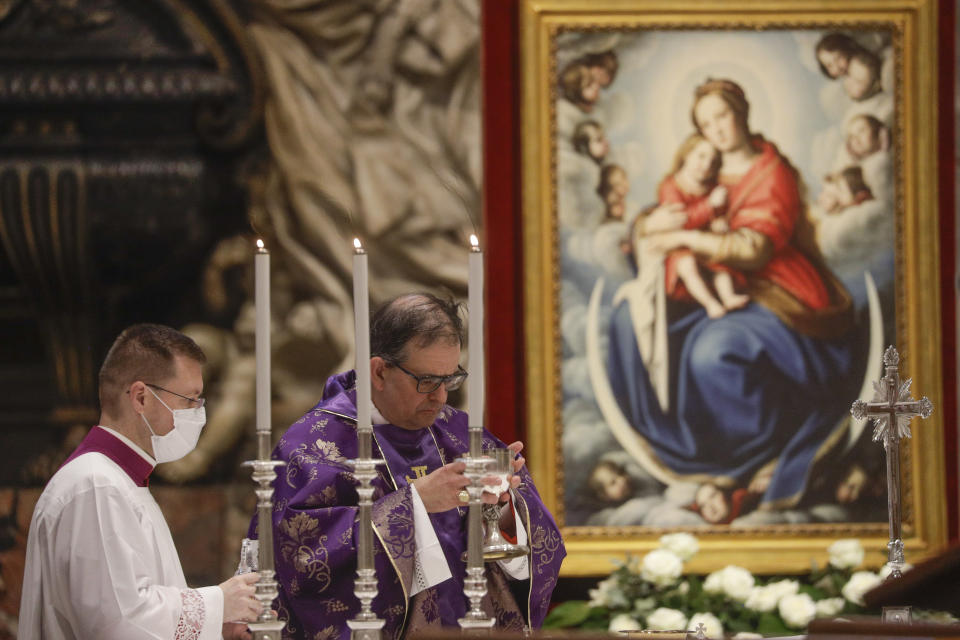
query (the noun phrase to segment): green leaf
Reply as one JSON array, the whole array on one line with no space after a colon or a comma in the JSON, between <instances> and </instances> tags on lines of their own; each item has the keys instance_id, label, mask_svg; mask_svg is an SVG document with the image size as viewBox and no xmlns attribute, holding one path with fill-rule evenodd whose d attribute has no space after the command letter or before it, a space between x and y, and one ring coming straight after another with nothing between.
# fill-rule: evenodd
<instances>
[{"instance_id":1,"label":"green leaf","mask_svg":"<svg viewBox=\"0 0 960 640\"><path fill-rule=\"evenodd\" d=\"M546 617L543 623L543 628L569 628L578 626L590 617L594 610L598 610L604 614L607 612L601 607L591 607L587 601L567 601L558 605L551 610Z\"/></svg>"},{"instance_id":2,"label":"green leaf","mask_svg":"<svg viewBox=\"0 0 960 640\"><path fill-rule=\"evenodd\" d=\"M685 577L690 585L691 593L695 591L698 592L702 591L702 587L703 581L700 576L690 575Z\"/></svg>"},{"instance_id":3,"label":"green leaf","mask_svg":"<svg viewBox=\"0 0 960 640\"><path fill-rule=\"evenodd\" d=\"M602 619L590 617L577 628L588 630L601 630L606 631L609 627L609 620L605 617Z\"/></svg>"},{"instance_id":4,"label":"green leaf","mask_svg":"<svg viewBox=\"0 0 960 640\"><path fill-rule=\"evenodd\" d=\"M799 593L806 593L815 601L821 600L828 597L824 590L811 585L801 584L799 587Z\"/></svg>"},{"instance_id":5,"label":"green leaf","mask_svg":"<svg viewBox=\"0 0 960 640\"><path fill-rule=\"evenodd\" d=\"M843 588L849 579L850 578L838 573L832 573L831 578L837 594L841 593Z\"/></svg>"},{"instance_id":6,"label":"green leaf","mask_svg":"<svg viewBox=\"0 0 960 640\"><path fill-rule=\"evenodd\" d=\"M614 612L604 607L596 606L592 606L590 610L587 620L600 620L607 624Z\"/></svg>"},{"instance_id":7,"label":"green leaf","mask_svg":"<svg viewBox=\"0 0 960 640\"><path fill-rule=\"evenodd\" d=\"M771 612L764 612L761 615L757 625L756 632L765 636L770 635L783 635L795 633L795 630L788 628L778 615Z\"/></svg>"},{"instance_id":8,"label":"green leaf","mask_svg":"<svg viewBox=\"0 0 960 640\"><path fill-rule=\"evenodd\" d=\"M836 574L827 574L816 580L809 580L810 584L824 592L826 597L835 597L840 595L840 590L844 583L837 586L833 577Z\"/></svg>"},{"instance_id":9,"label":"green leaf","mask_svg":"<svg viewBox=\"0 0 960 640\"><path fill-rule=\"evenodd\" d=\"M754 631L755 625L747 620L743 620L733 617L729 617L723 621L724 630L729 633L735 634L741 632L749 632Z\"/></svg>"}]
</instances>

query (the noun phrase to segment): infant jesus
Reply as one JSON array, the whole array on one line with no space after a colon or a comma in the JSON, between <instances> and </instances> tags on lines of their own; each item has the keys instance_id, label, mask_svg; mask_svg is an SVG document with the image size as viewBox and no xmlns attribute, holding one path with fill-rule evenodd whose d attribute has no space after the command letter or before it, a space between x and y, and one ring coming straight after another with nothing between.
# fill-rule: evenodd
<instances>
[{"instance_id":1,"label":"infant jesus","mask_svg":"<svg viewBox=\"0 0 960 640\"><path fill-rule=\"evenodd\" d=\"M719 152L700 134L692 134L680 147L675 157L673 170L661 183L658 192L660 204L677 203L684 205L685 220L683 229L696 229L709 228L711 232L721 233L729 231L729 225L721 214L727 203L727 189L716 185L720 166ZM750 301L749 296L736 290L738 285L742 286L746 280L742 274L725 266L716 264L702 265L713 274L712 282L716 297L704 280L700 265L691 251L685 248L670 251L665 258L666 294L673 299L683 300L691 297L703 306L710 318L721 318L727 311L743 307Z\"/></svg>"}]
</instances>

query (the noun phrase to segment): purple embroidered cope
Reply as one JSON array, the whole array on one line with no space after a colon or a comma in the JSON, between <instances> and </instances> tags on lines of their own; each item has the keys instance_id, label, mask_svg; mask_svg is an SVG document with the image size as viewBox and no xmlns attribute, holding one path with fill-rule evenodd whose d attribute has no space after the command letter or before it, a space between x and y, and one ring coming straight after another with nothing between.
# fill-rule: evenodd
<instances>
[{"instance_id":1,"label":"purple embroidered cope","mask_svg":"<svg viewBox=\"0 0 960 640\"><path fill-rule=\"evenodd\" d=\"M355 374L351 371L329 378L321 401L288 429L272 454L287 463L276 479L274 500L275 562L281 592L274 606L287 622L284 638L348 639L351 633L345 622L355 616L360 606L353 592L356 563L357 490L347 459L357 456ZM466 508L429 514L453 577L409 598L414 572L415 543L410 483L468 452L467 414L445 406L432 426L415 432L390 425L374 426L374 456L382 456L387 463L374 480L373 520L375 532L374 562L380 581L372 609L385 621L384 638L394 638L430 626L455 626L468 609L462 586L466 568L460 556L466 547ZM545 616L565 551L557 526L539 496L527 470L523 468L516 502L517 512L527 530L531 546L529 582L521 583L527 602L517 602L507 582L511 581L496 563L487 564L488 594L484 601L484 611L496 618L498 628L520 631L525 624L538 628ZM484 449L506 446L486 430L483 439ZM256 516L250 527L250 537L256 537Z\"/></svg>"}]
</instances>

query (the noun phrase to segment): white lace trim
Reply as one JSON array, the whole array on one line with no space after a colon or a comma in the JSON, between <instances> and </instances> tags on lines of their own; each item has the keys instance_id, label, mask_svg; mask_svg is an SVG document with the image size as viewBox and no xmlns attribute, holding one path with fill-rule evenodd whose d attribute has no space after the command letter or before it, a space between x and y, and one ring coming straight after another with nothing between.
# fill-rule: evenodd
<instances>
[{"instance_id":1,"label":"white lace trim","mask_svg":"<svg viewBox=\"0 0 960 640\"><path fill-rule=\"evenodd\" d=\"M419 552L415 554L412 593L416 594L430 587L430 585L426 576L421 558L421 554Z\"/></svg>"},{"instance_id":2,"label":"white lace trim","mask_svg":"<svg viewBox=\"0 0 960 640\"><path fill-rule=\"evenodd\" d=\"M205 601L198 591L191 589L181 590L182 609L175 635L175 640L198 640L202 631L205 615Z\"/></svg>"}]
</instances>

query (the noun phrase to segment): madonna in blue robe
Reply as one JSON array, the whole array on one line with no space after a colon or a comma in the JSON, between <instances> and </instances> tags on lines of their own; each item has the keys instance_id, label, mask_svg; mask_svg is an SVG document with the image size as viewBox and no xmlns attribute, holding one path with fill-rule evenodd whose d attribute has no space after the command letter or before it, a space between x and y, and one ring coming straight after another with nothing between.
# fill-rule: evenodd
<instances>
[{"instance_id":1,"label":"madonna in blue robe","mask_svg":"<svg viewBox=\"0 0 960 640\"><path fill-rule=\"evenodd\" d=\"M654 461L667 476L731 488L746 487L761 468L774 469L759 502L764 509L794 506L802 497L811 466L846 432L840 426L859 388L862 365L850 298L838 279L826 267L812 238L798 173L774 145L748 131L747 118L749 106L741 88L730 80L710 80L697 88L692 119L702 134L720 151L722 161L719 182L728 188L730 230L722 233L694 230L665 231L647 236L663 253L682 248L691 250L702 264L719 264L745 273L750 304L713 320L702 309L676 314L668 326L670 398L667 411L662 410L639 352L627 303L615 308L611 321L608 372L614 396L627 419L645 440ZM723 172L728 161L741 172Z\"/></svg>"},{"instance_id":2,"label":"madonna in blue robe","mask_svg":"<svg viewBox=\"0 0 960 640\"><path fill-rule=\"evenodd\" d=\"M746 486L755 472L768 463L777 461L771 481L761 500L761 506L771 508L791 506L801 499L811 465L843 432L838 427L859 387L855 369L860 369L850 339L823 340L801 335L784 324L775 314L755 302L744 309L713 320L700 308L673 322L669 328L671 386L670 409L663 413L638 351L627 305L618 306L611 321L609 371L612 389L628 420L644 437L667 472L674 476L732 488Z\"/></svg>"}]
</instances>

